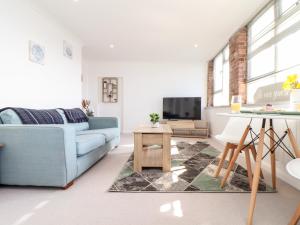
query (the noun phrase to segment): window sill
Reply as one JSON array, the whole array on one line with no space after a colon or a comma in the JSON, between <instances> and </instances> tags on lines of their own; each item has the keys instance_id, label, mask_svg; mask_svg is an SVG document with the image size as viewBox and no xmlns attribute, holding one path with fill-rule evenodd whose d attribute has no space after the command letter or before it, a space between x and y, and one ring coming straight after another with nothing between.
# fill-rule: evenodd
<instances>
[{"instance_id":1,"label":"window sill","mask_svg":"<svg viewBox=\"0 0 300 225\"><path fill-rule=\"evenodd\" d=\"M267 105L265 104L242 104L242 107L261 107ZM226 105L222 106L207 106L203 109L212 109L217 108L215 109L222 108L228 108L231 106L229 105ZM273 103L272 106L285 106L289 105L289 102L276 102L278 103Z\"/></svg>"},{"instance_id":2,"label":"window sill","mask_svg":"<svg viewBox=\"0 0 300 225\"><path fill-rule=\"evenodd\" d=\"M243 104L242 107L261 107L267 105L265 104ZM286 106L284 105L289 105L289 102L276 102L271 104L273 105L271 106L284 106L282 105Z\"/></svg>"},{"instance_id":3,"label":"window sill","mask_svg":"<svg viewBox=\"0 0 300 225\"><path fill-rule=\"evenodd\" d=\"M222 106L207 106L203 109L208 109L221 108L228 108L231 106L229 105L226 105Z\"/></svg>"}]
</instances>

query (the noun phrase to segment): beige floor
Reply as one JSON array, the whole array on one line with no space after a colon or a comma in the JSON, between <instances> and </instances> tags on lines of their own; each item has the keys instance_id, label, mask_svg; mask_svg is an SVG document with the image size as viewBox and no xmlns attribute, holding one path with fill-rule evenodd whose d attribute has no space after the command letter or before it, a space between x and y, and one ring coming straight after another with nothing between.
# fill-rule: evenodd
<instances>
[{"instance_id":1,"label":"beige floor","mask_svg":"<svg viewBox=\"0 0 300 225\"><path fill-rule=\"evenodd\" d=\"M0 225L7 225L165 225L170 224L175 225L179 224L186 225L241 225L245 224L249 199L249 194L203 193L112 193L106 192L130 154L133 148L133 141L131 136L125 134L118 149L112 152L76 181L74 185L67 190L40 188L11 188L0 187ZM256 225L283 225L287 223L300 199L300 193L285 183L279 181L279 192L274 194L259 194L254 219ZM220 148L212 140L208 140L213 145ZM189 141L196 141L194 138Z\"/></svg>"}]
</instances>

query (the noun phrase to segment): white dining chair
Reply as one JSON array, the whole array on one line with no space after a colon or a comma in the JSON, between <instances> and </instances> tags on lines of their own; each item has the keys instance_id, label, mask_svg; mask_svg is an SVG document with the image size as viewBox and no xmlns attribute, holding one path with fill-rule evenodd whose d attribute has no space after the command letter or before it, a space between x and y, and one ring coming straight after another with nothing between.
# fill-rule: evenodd
<instances>
[{"instance_id":1,"label":"white dining chair","mask_svg":"<svg viewBox=\"0 0 300 225\"><path fill-rule=\"evenodd\" d=\"M215 136L216 139L222 142L225 146L223 153L221 157L214 175L215 177L219 176L221 170L229 152L231 152L228 159L228 163L231 161L235 150L236 150L239 143L241 137L244 131L246 126L250 123L250 119L246 118L239 118L231 117L225 127L221 134ZM255 161L256 159L256 151L255 146L252 144L247 147L245 145L242 151L245 153L245 158L247 170L249 185L251 189L252 183L252 171L251 166L250 151ZM251 126L256 133L255 129L257 121L252 121ZM251 137L252 136L248 135L245 141L246 144L251 142ZM262 172L260 177L263 177Z\"/></svg>"},{"instance_id":2,"label":"white dining chair","mask_svg":"<svg viewBox=\"0 0 300 225\"><path fill-rule=\"evenodd\" d=\"M300 181L300 157L289 162L286 166L286 168L289 174L297 179L299 179ZM289 221L289 225L296 225L300 219L300 204L299 204L290 222Z\"/></svg>"}]
</instances>

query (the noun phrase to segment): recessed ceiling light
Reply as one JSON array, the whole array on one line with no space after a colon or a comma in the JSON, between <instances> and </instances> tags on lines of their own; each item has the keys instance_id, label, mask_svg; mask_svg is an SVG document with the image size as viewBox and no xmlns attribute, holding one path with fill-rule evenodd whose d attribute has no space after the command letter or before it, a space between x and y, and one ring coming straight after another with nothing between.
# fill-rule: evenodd
<instances>
[{"instance_id":1,"label":"recessed ceiling light","mask_svg":"<svg viewBox=\"0 0 300 225\"><path fill-rule=\"evenodd\" d=\"M110 44L109 46L111 49L115 48L115 45L114 44Z\"/></svg>"},{"instance_id":2,"label":"recessed ceiling light","mask_svg":"<svg viewBox=\"0 0 300 225\"><path fill-rule=\"evenodd\" d=\"M194 44L194 48L198 48L198 44Z\"/></svg>"},{"instance_id":3,"label":"recessed ceiling light","mask_svg":"<svg viewBox=\"0 0 300 225\"><path fill-rule=\"evenodd\" d=\"M73 0L73 2L79 2L79 0Z\"/></svg>"}]
</instances>

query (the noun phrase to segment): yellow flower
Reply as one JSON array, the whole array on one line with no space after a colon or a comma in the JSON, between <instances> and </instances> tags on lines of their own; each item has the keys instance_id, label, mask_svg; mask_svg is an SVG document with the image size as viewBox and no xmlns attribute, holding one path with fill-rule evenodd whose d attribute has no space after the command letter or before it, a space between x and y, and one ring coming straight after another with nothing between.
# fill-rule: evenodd
<instances>
[{"instance_id":1,"label":"yellow flower","mask_svg":"<svg viewBox=\"0 0 300 225\"><path fill-rule=\"evenodd\" d=\"M291 86L289 82L287 81L283 83L282 88L285 90L291 90Z\"/></svg>"},{"instance_id":2,"label":"yellow flower","mask_svg":"<svg viewBox=\"0 0 300 225\"><path fill-rule=\"evenodd\" d=\"M284 90L299 89L300 89L300 85L298 81L298 76L299 78L298 74L291 74L289 75L288 75L286 80L283 84L282 87Z\"/></svg>"},{"instance_id":3,"label":"yellow flower","mask_svg":"<svg viewBox=\"0 0 300 225\"><path fill-rule=\"evenodd\" d=\"M297 81L298 77L298 75L296 74L292 74L287 77L287 80L289 83L293 83Z\"/></svg>"}]
</instances>

